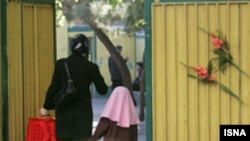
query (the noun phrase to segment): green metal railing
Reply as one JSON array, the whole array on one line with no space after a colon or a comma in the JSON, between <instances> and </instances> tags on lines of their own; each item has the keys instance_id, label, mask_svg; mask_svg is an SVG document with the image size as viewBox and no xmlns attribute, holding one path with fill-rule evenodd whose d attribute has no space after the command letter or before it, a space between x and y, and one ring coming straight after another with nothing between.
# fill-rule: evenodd
<instances>
[{"instance_id":1,"label":"green metal railing","mask_svg":"<svg viewBox=\"0 0 250 141\"><path fill-rule=\"evenodd\" d=\"M152 69L151 60L152 60L151 53L152 52L151 47L151 9L152 0L145 0L144 4L145 6L144 13L145 17L145 24L146 22L145 29L145 52L146 50L145 57L145 61L146 65L145 66L147 71L145 71L146 75L146 140L148 141L152 141L152 84L151 67Z\"/></svg>"},{"instance_id":2,"label":"green metal railing","mask_svg":"<svg viewBox=\"0 0 250 141\"><path fill-rule=\"evenodd\" d=\"M7 4L5 0L1 0L0 16L1 24L0 22L1 28L0 26L1 34L0 38L1 37L0 41L1 45L1 75L2 77L0 85L1 83L2 101L3 104L1 105L2 111L1 119L2 119L1 123L2 133L1 132L2 136L1 138L3 141L7 141L8 139L8 76L7 57L7 18Z\"/></svg>"}]
</instances>

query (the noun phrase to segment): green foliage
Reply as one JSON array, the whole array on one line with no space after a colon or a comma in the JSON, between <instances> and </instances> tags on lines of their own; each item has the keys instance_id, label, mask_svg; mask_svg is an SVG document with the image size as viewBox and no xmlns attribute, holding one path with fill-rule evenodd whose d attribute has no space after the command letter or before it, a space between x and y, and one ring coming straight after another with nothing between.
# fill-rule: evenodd
<instances>
[{"instance_id":1,"label":"green foliage","mask_svg":"<svg viewBox=\"0 0 250 141\"><path fill-rule=\"evenodd\" d=\"M119 4L122 3L122 0L109 0L110 5L114 8Z\"/></svg>"},{"instance_id":2,"label":"green foliage","mask_svg":"<svg viewBox=\"0 0 250 141\"><path fill-rule=\"evenodd\" d=\"M62 13L61 15L65 16L66 20L69 24L73 24L77 23L80 24L84 24L95 23L97 26L99 28L106 32L121 32L131 34L144 28L144 13L143 15L144 5L143 0L76 0L57 0L58 5L57 6L57 12ZM125 27L117 27L117 30L110 26L115 23L119 23ZM59 16L58 19L62 18L62 16Z\"/></svg>"},{"instance_id":3,"label":"green foliage","mask_svg":"<svg viewBox=\"0 0 250 141\"><path fill-rule=\"evenodd\" d=\"M144 1L142 0L134 0L136 1L131 1L126 14L125 18L126 26L125 30L129 33L136 31L138 31L144 29L145 22L144 21L144 12L143 14L144 6Z\"/></svg>"},{"instance_id":4,"label":"green foliage","mask_svg":"<svg viewBox=\"0 0 250 141\"><path fill-rule=\"evenodd\" d=\"M60 10L56 10L56 23L57 27L59 27L63 25L65 18L64 20L63 12ZM55 2L55 5L56 9L60 9L62 6L62 5L61 1L56 0L58 1Z\"/></svg>"}]
</instances>

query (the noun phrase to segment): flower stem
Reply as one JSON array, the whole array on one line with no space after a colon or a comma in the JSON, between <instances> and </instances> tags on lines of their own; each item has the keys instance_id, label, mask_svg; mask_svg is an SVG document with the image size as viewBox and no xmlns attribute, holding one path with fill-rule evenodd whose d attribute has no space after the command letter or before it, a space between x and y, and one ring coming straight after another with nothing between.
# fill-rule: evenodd
<instances>
[{"instance_id":1,"label":"flower stem","mask_svg":"<svg viewBox=\"0 0 250 141\"><path fill-rule=\"evenodd\" d=\"M227 87L224 85L220 83L218 83L221 89L222 89L227 93L234 97L235 98L242 104L243 104L243 102L240 98L239 96L238 96Z\"/></svg>"},{"instance_id":2,"label":"flower stem","mask_svg":"<svg viewBox=\"0 0 250 141\"><path fill-rule=\"evenodd\" d=\"M190 69L193 69L193 67L187 65L181 62L180 61L181 64Z\"/></svg>"}]
</instances>

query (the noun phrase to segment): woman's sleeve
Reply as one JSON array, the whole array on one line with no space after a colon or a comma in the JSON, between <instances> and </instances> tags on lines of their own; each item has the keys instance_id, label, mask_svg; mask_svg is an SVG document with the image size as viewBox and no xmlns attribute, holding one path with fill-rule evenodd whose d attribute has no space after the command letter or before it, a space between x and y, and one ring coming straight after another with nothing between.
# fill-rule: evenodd
<instances>
[{"instance_id":1,"label":"woman's sleeve","mask_svg":"<svg viewBox=\"0 0 250 141\"><path fill-rule=\"evenodd\" d=\"M99 69L97 65L95 65L92 75L93 81L95 85L96 89L99 93L103 95L107 93L108 88L106 84L102 75L101 74Z\"/></svg>"},{"instance_id":2,"label":"woman's sleeve","mask_svg":"<svg viewBox=\"0 0 250 141\"><path fill-rule=\"evenodd\" d=\"M106 118L101 118L96 128L94 133L90 139L88 140L91 141L96 141L103 137L107 134L108 130L109 130L110 120Z\"/></svg>"},{"instance_id":3,"label":"woman's sleeve","mask_svg":"<svg viewBox=\"0 0 250 141\"><path fill-rule=\"evenodd\" d=\"M61 61L57 61L55 67L52 78L50 85L47 91L46 96L43 107L48 110L51 110L55 108L55 103L53 101L54 97L58 91L60 87L60 75L59 73L60 69L59 65Z\"/></svg>"}]
</instances>

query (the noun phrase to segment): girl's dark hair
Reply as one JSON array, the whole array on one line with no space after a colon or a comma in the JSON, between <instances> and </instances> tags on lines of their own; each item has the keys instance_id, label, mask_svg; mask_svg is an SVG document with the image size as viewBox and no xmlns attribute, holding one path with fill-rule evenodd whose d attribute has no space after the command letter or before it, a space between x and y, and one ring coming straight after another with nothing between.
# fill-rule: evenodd
<instances>
[{"instance_id":1,"label":"girl's dark hair","mask_svg":"<svg viewBox=\"0 0 250 141\"><path fill-rule=\"evenodd\" d=\"M136 64L139 65L143 70L144 67L142 62L137 62Z\"/></svg>"}]
</instances>

